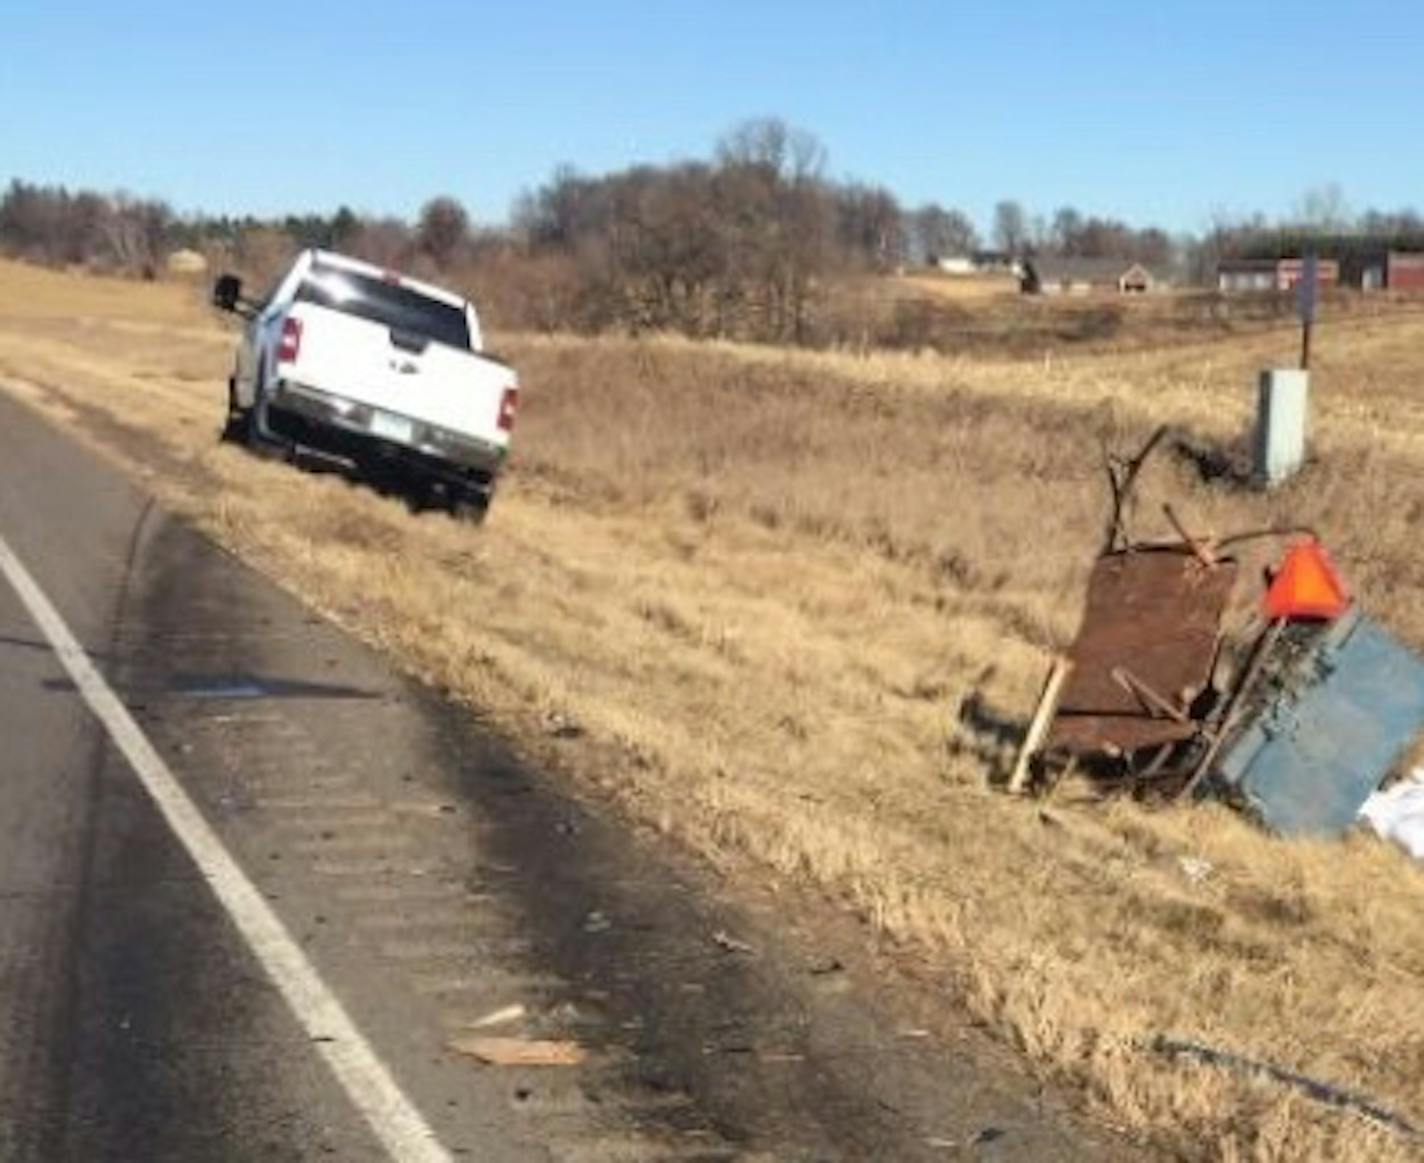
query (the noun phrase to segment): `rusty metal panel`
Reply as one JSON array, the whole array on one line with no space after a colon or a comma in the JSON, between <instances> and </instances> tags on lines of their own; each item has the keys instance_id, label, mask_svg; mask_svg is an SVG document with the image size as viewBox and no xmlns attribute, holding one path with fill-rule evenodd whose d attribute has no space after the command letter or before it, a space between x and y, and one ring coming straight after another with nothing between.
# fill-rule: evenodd
<instances>
[{"instance_id":1,"label":"rusty metal panel","mask_svg":"<svg viewBox=\"0 0 1424 1163\"><path fill-rule=\"evenodd\" d=\"M1124 671L1175 703L1187 702L1205 687L1214 661L1221 618L1237 573L1236 562L1227 559L1208 567L1182 548L1140 549L1100 557L1090 575L1083 621L1069 654L1074 666L1044 748L1086 756L1116 750L1127 753L1189 738L1196 726L1153 711L1113 674Z\"/></svg>"}]
</instances>

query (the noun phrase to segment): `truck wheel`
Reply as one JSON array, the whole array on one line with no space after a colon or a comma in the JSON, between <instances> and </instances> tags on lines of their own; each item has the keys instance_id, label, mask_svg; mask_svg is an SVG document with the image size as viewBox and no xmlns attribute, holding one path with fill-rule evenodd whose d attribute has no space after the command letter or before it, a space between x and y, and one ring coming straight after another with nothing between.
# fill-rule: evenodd
<instances>
[{"instance_id":1,"label":"truck wheel","mask_svg":"<svg viewBox=\"0 0 1424 1163\"><path fill-rule=\"evenodd\" d=\"M251 445L254 434L253 430L252 409L240 409L237 403L234 383L230 377L228 384L228 409L225 423L220 436L221 442L243 445Z\"/></svg>"},{"instance_id":2,"label":"truck wheel","mask_svg":"<svg viewBox=\"0 0 1424 1163\"><path fill-rule=\"evenodd\" d=\"M259 458L267 460L291 459L296 450L296 445L289 441L264 435L262 430L265 424L259 425L259 417L265 418L266 404L263 381L259 378L256 388L253 405L249 408L241 408L236 398L234 385L230 385L229 417L234 439Z\"/></svg>"},{"instance_id":3,"label":"truck wheel","mask_svg":"<svg viewBox=\"0 0 1424 1163\"><path fill-rule=\"evenodd\" d=\"M455 520L472 524L481 524L486 516L491 499L487 494L473 490L468 490L453 498L450 508L451 515Z\"/></svg>"}]
</instances>

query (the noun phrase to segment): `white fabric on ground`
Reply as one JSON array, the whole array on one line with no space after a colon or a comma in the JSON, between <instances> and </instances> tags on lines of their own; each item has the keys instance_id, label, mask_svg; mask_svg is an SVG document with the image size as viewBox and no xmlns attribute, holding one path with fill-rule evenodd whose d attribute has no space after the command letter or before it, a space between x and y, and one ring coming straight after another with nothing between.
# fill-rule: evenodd
<instances>
[{"instance_id":1,"label":"white fabric on ground","mask_svg":"<svg viewBox=\"0 0 1424 1163\"><path fill-rule=\"evenodd\" d=\"M1398 843L1415 858L1424 859L1424 769L1416 769L1411 775L1386 789L1374 792L1360 809L1359 816L1368 821L1380 836Z\"/></svg>"}]
</instances>

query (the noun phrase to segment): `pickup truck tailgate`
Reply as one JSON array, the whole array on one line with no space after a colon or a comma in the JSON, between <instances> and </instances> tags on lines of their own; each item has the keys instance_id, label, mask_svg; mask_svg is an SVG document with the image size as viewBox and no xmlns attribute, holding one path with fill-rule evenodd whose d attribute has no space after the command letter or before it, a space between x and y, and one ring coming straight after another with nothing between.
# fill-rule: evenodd
<instances>
[{"instance_id":1,"label":"pickup truck tailgate","mask_svg":"<svg viewBox=\"0 0 1424 1163\"><path fill-rule=\"evenodd\" d=\"M280 377L397 415L428 423L502 447L508 445L509 433L498 424L504 393L518 383L513 369L490 357L401 333L380 324L309 303L296 303L290 313L301 321L302 332L296 360L280 364Z\"/></svg>"}]
</instances>

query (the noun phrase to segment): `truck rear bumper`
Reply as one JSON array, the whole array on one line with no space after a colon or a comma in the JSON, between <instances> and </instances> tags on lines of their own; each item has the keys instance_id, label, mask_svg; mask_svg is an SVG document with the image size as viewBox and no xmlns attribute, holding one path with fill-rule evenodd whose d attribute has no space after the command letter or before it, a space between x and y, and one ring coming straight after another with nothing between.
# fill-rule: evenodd
<instances>
[{"instance_id":1,"label":"truck rear bumper","mask_svg":"<svg viewBox=\"0 0 1424 1163\"><path fill-rule=\"evenodd\" d=\"M428 475L480 485L491 484L502 466L506 449L488 442L414 419L399 416L290 381L281 381L265 401L265 426L274 438L367 467L374 463L397 461ZM409 440L390 435L393 427ZM385 421L380 434L372 430Z\"/></svg>"}]
</instances>

